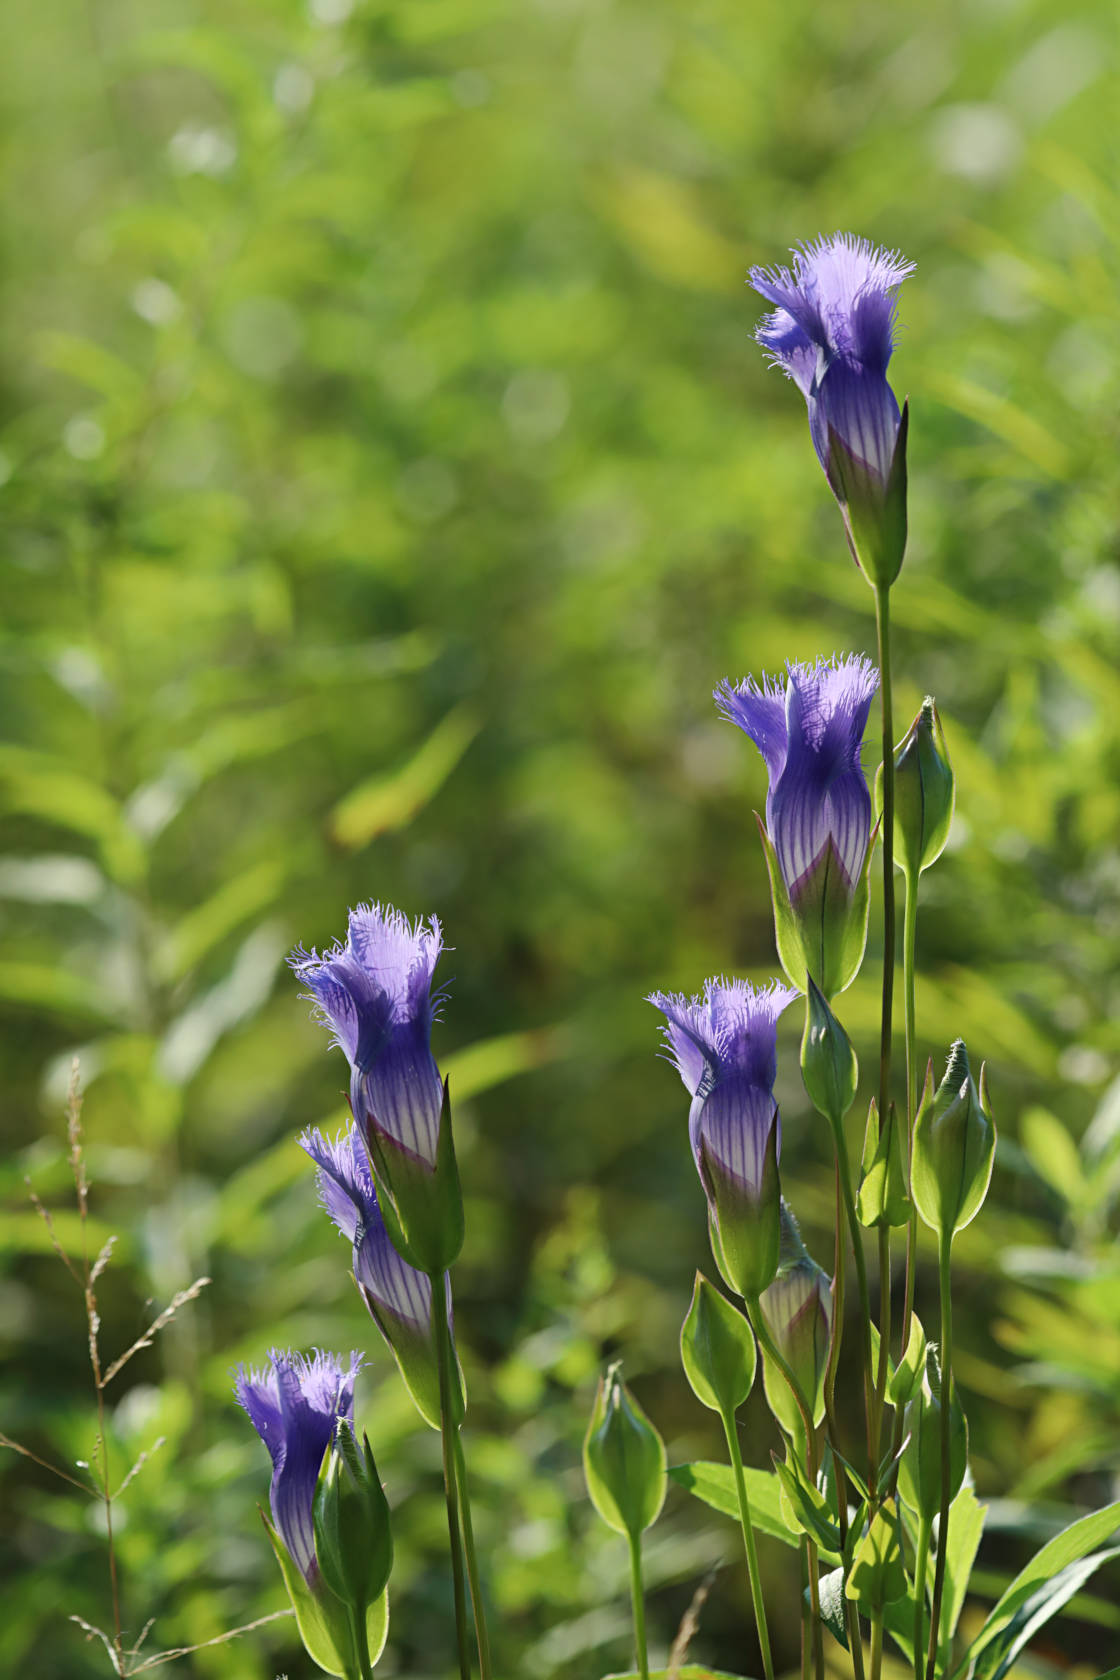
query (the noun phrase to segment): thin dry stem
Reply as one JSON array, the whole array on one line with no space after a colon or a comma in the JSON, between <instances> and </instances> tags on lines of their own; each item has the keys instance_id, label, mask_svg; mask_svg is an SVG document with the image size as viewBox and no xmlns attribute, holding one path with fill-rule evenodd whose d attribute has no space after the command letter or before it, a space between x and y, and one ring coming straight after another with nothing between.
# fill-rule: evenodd
<instances>
[{"instance_id":1,"label":"thin dry stem","mask_svg":"<svg viewBox=\"0 0 1120 1680\"><path fill-rule=\"evenodd\" d=\"M42 1458L26 1447L0 1432L0 1447L6 1447L27 1459L73 1486L88 1494L92 1491L87 1484L73 1477L57 1466Z\"/></svg>"},{"instance_id":2,"label":"thin dry stem","mask_svg":"<svg viewBox=\"0 0 1120 1680\"><path fill-rule=\"evenodd\" d=\"M700 1613L713 1585L717 1572L713 1568L698 1586L682 1619L669 1653L667 1672L667 1680L678 1680L679 1672L685 1661L690 1644L699 1631Z\"/></svg>"},{"instance_id":3,"label":"thin dry stem","mask_svg":"<svg viewBox=\"0 0 1120 1680\"><path fill-rule=\"evenodd\" d=\"M128 1672L139 1673L172 1661L206 1648L223 1644L274 1621L292 1616L294 1612L289 1608L272 1613L235 1629L192 1646L182 1647L150 1657Z\"/></svg>"},{"instance_id":4,"label":"thin dry stem","mask_svg":"<svg viewBox=\"0 0 1120 1680\"><path fill-rule=\"evenodd\" d=\"M188 1288L177 1293L169 1304L127 1350L115 1360L105 1373L101 1381L102 1388L106 1387L132 1357L139 1351L151 1346L154 1338L172 1319L181 1306L197 1298L201 1292L211 1281L210 1277L204 1276L195 1280Z\"/></svg>"},{"instance_id":5,"label":"thin dry stem","mask_svg":"<svg viewBox=\"0 0 1120 1680\"><path fill-rule=\"evenodd\" d=\"M166 1442L166 1437L159 1436L150 1448L142 1451L117 1488L112 1496L114 1500L118 1499L147 1462Z\"/></svg>"}]
</instances>

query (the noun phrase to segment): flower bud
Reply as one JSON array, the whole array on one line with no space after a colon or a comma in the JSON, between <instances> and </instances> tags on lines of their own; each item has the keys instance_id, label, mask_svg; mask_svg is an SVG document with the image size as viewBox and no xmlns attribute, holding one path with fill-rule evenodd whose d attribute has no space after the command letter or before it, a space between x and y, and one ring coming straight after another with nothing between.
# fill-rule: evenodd
<instances>
[{"instance_id":1,"label":"flower bud","mask_svg":"<svg viewBox=\"0 0 1120 1680\"><path fill-rule=\"evenodd\" d=\"M782 1247L785 1264L776 1279L762 1295L759 1303L767 1327L791 1371L799 1393L815 1423L819 1422L824 1409L824 1384L831 1344L833 1303L831 1280L809 1255L802 1242L794 1218L783 1203ZM801 1414L783 1372L763 1349L763 1373L767 1400L776 1418L788 1431L795 1433L802 1428Z\"/></svg>"},{"instance_id":2,"label":"flower bud","mask_svg":"<svg viewBox=\"0 0 1120 1680\"><path fill-rule=\"evenodd\" d=\"M877 1104L872 1098L869 1108L857 1205L858 1218L865 1227L901 1227L908 1222L910 1208L902 1151L901 1134L894 1102L890 1103L886 1122L880 1126Z\"/></svg>"},{"instance_id":3,"label":"flower bud","mask_svg":"<svg viewBox=\"0 0 1120 1680\"><path fill-rule=\"evenodd\" d=\"M660 1435L620 1379L620 1362L615 1362L600 1381L583 1449L585 1476L592 1501L608 1525L634 1540L655 1521L663 1504L667 1482L667 1464L665 1448Z\"/></svg>"},{"instance_id":4,"label":"flower bud","mask_svg":"<svg viewBox=\"0 0 1120 1680\"><path fill-rule=\"evenodd\" d=\"M697 1271L692 1301L681 1331L681 1356L685 1374L694 1392L703 1405L731 1418L749 1395L754 1382L757 1355L753 1332L743 1315L701 1274Z\"/></svg>"},{"instance_id":5,"label":"flower bud","mask_svg":"<svg viewBox=\"0 0 1120 1680\"><path fill-rule=\"evenodd\" d=\"M936 1349L927 1348L922 1384L906 1408L905 1421L908 1439L900 1461L898 1486L900 1496L908 1507L931 1521L941 1506L941 1427L942 1379ZM950 1501L960 1491L967 1469L968 1447L967 1422L954 1383L950 1407Z\"/></svg>"},{"instance_id":6,"label":"flower bud","mask_svg":"<svg viewBox=\"0 0 1120 1680\"><path fill-rule=\"evenodd\" d=\"M801 1064L805 1088L814 1107L837 1129L854 1100L858 1082L858 1061L847 1034L832 1012L822 992L810 975L808 979L806 1021L801 1050Z\"/></svg>"},{"instance_id":7,"label":"flower bud","mask_svg":"<svg viewBox=\"0 0 1120 1680\"><path fill-rule=\"evenodd\" d=\"M367 1609L385 1591L391 1571L393 1554L389 1509L366 1436L360 1452L351 1426L345 1422L339 1426L317 1488L313 1510L316 1556L324 1582L355 1617L363 1617Z\"/></svg>"},{"instance_id":8,"label":"flower bud","mask_svg":"<svg viewBox=\"0 0 1120 1680\"><path fill-rule=\"evenodd\" d=\"M911 1191L919 1216L947 1242L976 1216L986 1196L994 1164L996 1129L989 1113L986 1080L982 1067L979 1094L973 1081L964 1042L958 1039L952 1047L946 1073L935 1094L932 1088L932 1067L929 1071L915 1123L911 1173Z\"/></svg>"},{"instance_id":9,"label":"flower bud","mask_svg":"<svg viewBox=\"0 0 1120 1680\"><path fill-rule=\"evenodd\" d=\"M929 867L940 856L948 837L954 809L955 781L941 722L934 700L927 696L902 743L895 750L895 860L906 875L915 876ZM880 810L882 801L882 768L876 781L876 803Z\"/></svg>"}]
</instances>

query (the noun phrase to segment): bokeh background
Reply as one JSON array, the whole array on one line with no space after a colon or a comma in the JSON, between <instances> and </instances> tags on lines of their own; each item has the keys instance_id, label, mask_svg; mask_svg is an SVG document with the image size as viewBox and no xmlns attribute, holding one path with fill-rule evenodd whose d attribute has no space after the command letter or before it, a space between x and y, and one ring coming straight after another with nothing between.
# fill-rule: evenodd
<instances>
[{"instance_id":1,"label":"bokeh background","mask_svg":"<svg viewBox=\"0 0 1120 1680\"><path fill-rule=\"evenodd\" d=\"M348 904L375 897L445 921L453 991L435 1045L453 1085L470 1232L456 1276L457 1327L471 1392L468 1442L502 1675L591 1680L629 1659L624 1549L586 1502L578 1448L600 1364L615 1353L679 1460L722 1452L675 1362L694 1267L709 1266L702 1197L686 1152L686 1096L658 1049L651 988L697 989L712 972L775 972L765 877L751 813L765 798L761 761L710 703L716 681L873 644L872 606L809 445L802 401L750 341L761 308L743 277L815 233L850 228L914 257L893 379L911 399L911 549L895 598L900 719L936 694L959 776L952 847L925 883L920 929L919 1048L938 1059L959 1031L988 1066L1002 1140L990 1204L960 1242L959 1364L980 1494L993 1502L970 1619L1056 1524L1117 1494L1120 1388L1118 984L1120 755L1114 30L1108 1L760 0L10 0L4 49L0 872L4 1220L0 1229L0 1429L58 1464L90 1458L95 1430L81 1301L27 1199L26 1177L76 1245L63 1113L69 1063L81 1055L94 1243L119 1235L99 1296L110 1356L198 1274L213 1283L113 1385L106 1433L116 1476L162 1436L117 1513L124 1627L150 1651L205 1640L285 1602L254 1508L267 1497L267 1457L231 1399L230 1368L275 1344L370 1349L359 1402L395 1505L399 1561L386 1674L445 1680L451 1648L436 1437L420 1431L349 1281L346 1252L318 1208L298 1129L343 1123L344 1066L299 999L284 954L341 934ZM62 1680L110 1672L67 1615L111 1624L104 1538L95 1507L25 1459L4 1452L0 1671ZM676 1490L647 1548L654 1647L663 1654L699 1581L716 1572L692 1655L744 1675L758 1669L734 1527ZM781 1026L786 1183L818 1259L832 1254L828 1145L799 1091L795 1010ZM1116 1574L1079 1599L1016 1673L1095 1677L1120 1651ZM185 1678L311 1673L285 1621L178 1663ZM762 1542L782 1661L796 1660L792 1555ZM842 1011L870 1069L879 999L873 946ZM744 1416L747 1457L765 1465L775 1433L756 1395ZM928 1251L918 1305L936 1320Z\"/></svg>"}]
</instances>

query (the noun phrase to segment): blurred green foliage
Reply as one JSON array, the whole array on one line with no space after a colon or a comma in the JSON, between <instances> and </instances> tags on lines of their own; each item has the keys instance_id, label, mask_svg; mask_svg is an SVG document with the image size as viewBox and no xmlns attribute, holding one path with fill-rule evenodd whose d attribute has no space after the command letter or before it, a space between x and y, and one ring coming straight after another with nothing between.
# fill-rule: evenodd
<instances>
[{"instance_id":1,"label":"blurred green foliage","mask_svg":"<svg viewBox=\"0 0 1120 1680\"><path fill-rule=\"evenodd\" d=\"M981 1497L1004 1495L981 1555L992 1597L1070 1501L1103 1505L1120 1474L1115 1086L1093 1124L1120 1039L1120 588L1116 573L1116 191L1105 153L1114 18L1104 0L985 0L979 5L637 0L10 0L2 81L4 179L0 826L4 1111L0 1427L51 1460L89 1459L94 1428L81 1305L24 1193L27 1174L72 1241L62 1103L72 1055L82 1056L95 1240L120 1235L99 1299L110 1354L199 1273L213 1284L121 1377L108 1435L117 1473L164 1437L125 1495L118 1538L125 1628L155 1650L211 1638L284 1602L258 1517L268 1464L230 1396L230 1366L277 1343L371 1349L360 1407L395 1507L398 1560L386 1674L445 1677L451 1646L435 1437L419 1430L357 1299L293 1134L342 1120L344 1073L282 964L292 944L330 942L353 901L374 896L445 920L454 990L436 1045L455 1092L469 1218L455 1317L471 1392L468 1443L503 1673L580 1680L629 1663L624 1558L584 1497L578 1448L602 1358L624 1351L627 1375L679 1461L721 1451L676 1366L676 1334L707 1245L679 1083L657 1059L651 987L697 988L710 972L775 970L764 870L749 812L765 796L762 764L709 703L717 680L872 643L870 602L809 445L801 401L749 340L760 309L742 278L800 238L848 227L915 257L893 379L911 398L911 549L895 598L901 719L935 693L958 775L958 819L947 855L922 883L920 1049L938 1059L959 1031L988 1066L1001 1139L992 1199L960 1241L959 1365ZM104 1536L76 1493L7 1453L0 1667L46 1680L84 1680L109 1668L66 1615L110 1624ZM699 1581L718 1566L692 1659L747 1673L756 1660L732 1527L676 1490L647 1547L654 1657L661 1660ZM782 1028L786 1184L819 1259L832 1248L828 1145L799 1092L795 1010ZM179 1662L184 1677L308 1672L284 1622ZM1091 1677L1120 1641L1103 1588L1045 1647L1057 1669ZM762 1541L778 1644L791 1663L797 1632L785 1556ZM842 1012L869 1064L879 996L870 960ZM743 1432L748 1459L766 1464L773 1431L756 1397ZM936 1323L929 1253L918 1306Z\"/></svg>"}]
</instances>

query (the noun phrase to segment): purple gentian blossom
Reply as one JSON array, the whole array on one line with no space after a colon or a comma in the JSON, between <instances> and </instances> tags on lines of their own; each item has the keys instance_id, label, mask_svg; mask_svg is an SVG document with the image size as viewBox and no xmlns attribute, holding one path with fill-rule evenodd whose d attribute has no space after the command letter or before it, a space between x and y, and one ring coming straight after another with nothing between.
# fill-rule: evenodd
<instances>
[{"instance_id":1,"label":"purple gentian blossom","mask_svg":"<svg viewBox=\"0 0 1120 1680\"><path fill-rule=\"evenodd\" d=\"M648 1000L666 1016L664 1031L669 1054L692 1098L689 1120L690 1145L703 1180L701 1144L743 1185L758 1191L770 1129L777 1127L776 1151L780 1156L780 1121L772 1089L776 1076L776 1020L798 993L776 981L759 990L745 980L716 978L707 981L703 995L689 999L682 994L653 993Z\"/></svg>"},{"instance_id":2,"label":"purple gentian blossom","mask_svg":"<svg viewBox=\"0 0 1120 1680\"><path fill-rule=\"evenodd\" d=\"M888 252L852 235L838 234L808 243L793 252L793 268L752 268L750 285L776 307L758 328L756 336L775 364L796 383L807 401L812 440L824 471L836 489L830 458L830 427L856 461L885 487L892 466L901 417L898 403L885 377L893 348L897 290L916 266L896 252Z\"/></svg>"},{"instance_id":3,"label":"purple gentian blossom","mask_svg":"<svg viewBox=\"0 0 1120 1680\"><path fill-rule=\"evenodd\" d=\"M297 950L289 960L351 1065L351 1103L354 1115L369 1137L376 1130L425 1167L435 1167L444 1089L430 1046L430 1033L441 995L431 993L432 975L443 948L441 927L435 918L413 924L396 909L376 904L359 906L350 912L347 941L322 954Z\"/></svg>"},{"instance_id":4,"label":"purple gentian blossom","mask_svg":"<svg viewBox=\"0 0 1120 1680\"><path fill-rule=\"evenodd\" d=\"M290 1556L311 1586L318 1574L314 1545L313 1502L322 1462L340 1420L353 1424L354 1381L363 1359L353 1352L347 1369L335 1355L317 1351L311 1360L298 1353L271 1349L267 1371L238 1367L234 1392L271 1455L273 1467L270 1501L274 1524Z\"/></svg>"},{"instance_id":5,"label":"purple gentian blossom","mask_svg":"<svg viewBox=\"0 0 1120 1680\"><path fill-rule=\"evenodd\" d=\"M780 1198L778 1163L780 1152L780 1117L772 1089L776 1075L776 1019L797 993L776 981L760 990L741 980L711 979L700 997L655 993L648 999L666 1016L664 1030L669 1052L691 1097L689 1140L710 1209L714 1254L727 1281L746 1299L754 1298L772 1280L778 1261Z\"/></svg>"},{"instance_id":6,"label":"purple gentian blossom","mask_svg":"<svg viewBox=\"0 0 1120 1680\"><path fill-rule=\"evenodd\" d=\"M391 1242L379 1206L365 1146L356 1125L331 1143L318 1129L308 1129L297 1140L317 1166L316 1178L322 1204L340 1233L352 1243L354 1276L375 1319L382 1325L384 1314L397 1324L424 1337L430 1337L431 1285L429 1277L403 1260Z\"/></svg>"},{"instance_id":7,"label":"purple gentian blossom","mask_svg":"<svg viewBox=\"0 0 1120 1680\"><path fill-rule=\"evenodd\" d=\"M859 756L871 702L879 681L877 669L864 657L788 665L786 679L764 677L760 685L752 677L735 686L726 680L714 693L720 711L750 737L764 758L769 778L766 806L766 827L791 904L797 911L823 870L835 862L843 890L851 897L863 872L871 834L872 803Z\"/></svg>"}]
</instances>

